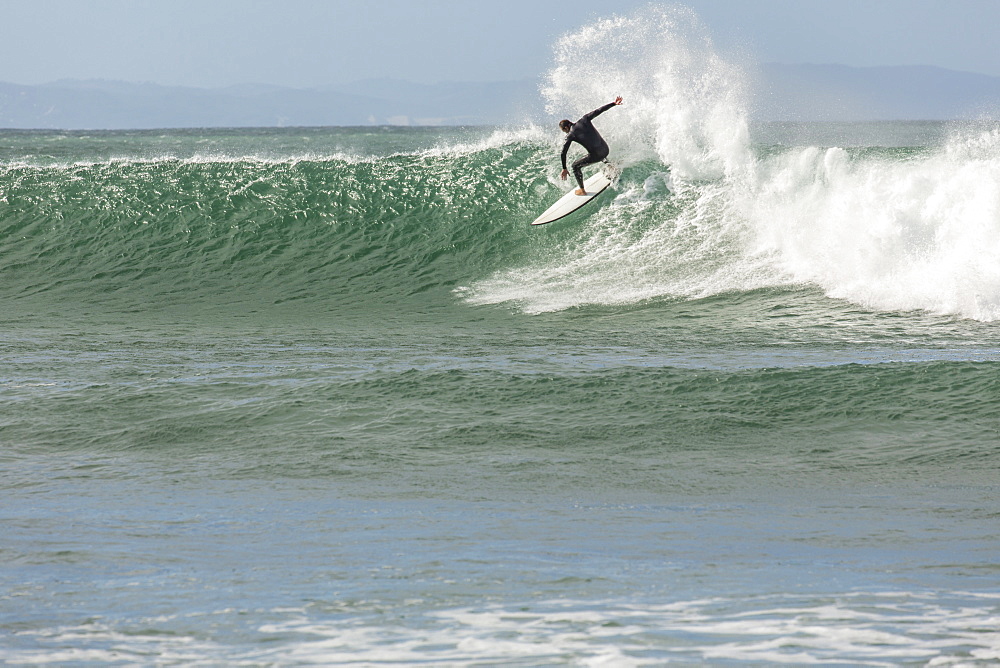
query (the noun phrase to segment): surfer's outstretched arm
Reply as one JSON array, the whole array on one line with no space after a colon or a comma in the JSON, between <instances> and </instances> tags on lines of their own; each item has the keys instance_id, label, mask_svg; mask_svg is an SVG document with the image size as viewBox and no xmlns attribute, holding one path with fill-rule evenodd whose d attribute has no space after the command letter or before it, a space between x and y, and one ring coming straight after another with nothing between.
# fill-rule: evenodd
<instances>
[{"instance_id":1,"label":"surfer's outstretched arm","mask_svg":"<svg viewBox=\"0 0 1000 668\"><path fill-rule=\"evenodd\" d=\"M583 118L590 120L598 116L614 106L621 105L623 100L622 96L618 96L614 102L606 104L599 108L585 115Z\"/></svg>"}]
</instances>

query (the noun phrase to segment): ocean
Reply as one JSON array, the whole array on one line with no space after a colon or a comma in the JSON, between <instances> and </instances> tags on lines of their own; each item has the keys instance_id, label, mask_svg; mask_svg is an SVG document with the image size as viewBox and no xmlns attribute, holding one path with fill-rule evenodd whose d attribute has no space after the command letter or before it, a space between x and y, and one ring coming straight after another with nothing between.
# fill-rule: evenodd
<instances>
[{"instance_id":1,"label":"ocean","mask_svg":"<svg viewBox=\"0 0 1000 668\"><path fill-rule=\"evenodd\" d=\"M1000 126L992 123L751 123L740 69L714 54L684 11L645 10L562 38L543 93L553 108L580 115L622 93L626 103L596 119L622 172L616 184L576 215L536 229L528 223L570 186L558 180L560 133L554 123L520 122L497 128L294 128L84 132L0 131L0 662L11 665L272 665L599 666L792 664L974 666L1000 662ZM571 68L583 51L607 73L596 79Z\"/></svg>"}]
</instances>

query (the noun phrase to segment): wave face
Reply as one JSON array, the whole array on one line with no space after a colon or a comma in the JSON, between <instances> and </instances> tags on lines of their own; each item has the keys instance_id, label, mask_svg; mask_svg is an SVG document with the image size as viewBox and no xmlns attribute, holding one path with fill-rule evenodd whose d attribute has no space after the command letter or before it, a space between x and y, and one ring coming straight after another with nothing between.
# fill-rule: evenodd
<instances>
[{"instance_id":1,"label":"wave face","mask_svg":"<svg viewBox=\"0 0 1000 668\"><path fill-rule=\"evenodd\" d=\"M711 178L685 179L658 158L630 161L627 142L621 180L597 207L545 229L530 230L526 223L559 193L557 149L541 129L484 136L477 144L381 155L262 158L255 157L123 159L63 164L6 163L0 170L0 290L6 300L40 299L214 301L244 298L272 304L298 300L325 303L400 301L435 288L454 289L471 304L514 302L527 312L559 310L589 304L632 304L651 299L685 299L778 286L816 286L829 296L879 311L924 310L990 322L1000 314L1000 131L955 132L943 145L912 148L767 147L748 144L746 164ZM607 113L627 120L630 108Z\"/></svg>"},{"instance_id":2,"label":"wave face","mask_svg":"<svg viewBox=\"0 0 1000 668\"><path fill-rule=\"evenodd\" d=\"M1000 130L995 127L933 127L906 146L876 135L863 146L773 141L749 129L748 79L737 66L718 55L696 17L686 9L654 7L601 21L561 38L543 92L555 117L581 114L621 94L626 102L597 119L623 175L597 206L542 230L526 225L567 187L557 179L560 134L553 123L503 131L479 130L354 129L76 134L6 133L0 161L0 295L8 302L51 298L100 304L197 303L310 304L333 308L347 304L400 303L431 293L476 304L512 304L529 314L592 305L614 306L800 286L876 311L920 310L984 321L1000 319ZM913 129L889 124L882 135Z\"/></svg>"}]
</instances>

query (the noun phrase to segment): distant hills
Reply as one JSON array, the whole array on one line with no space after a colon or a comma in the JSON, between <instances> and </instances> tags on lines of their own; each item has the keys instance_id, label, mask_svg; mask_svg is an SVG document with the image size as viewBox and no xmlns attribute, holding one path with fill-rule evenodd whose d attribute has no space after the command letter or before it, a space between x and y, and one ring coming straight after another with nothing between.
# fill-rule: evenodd
<instances>
[{"instance_id":1,"label":"distant hills","mask_svg":"<svg viewBox=\"0 0 1000 668\"><path fill-rule=\"evenodd\" d=\"M212 89L94 80L68 80L33 86L0 83L0 128L39 129L104 129L358 125L474 125L517 124L529 119L545 118L537 82L529 80L487 83L451 83L425 84L385 79L314 89L296 89L264 85L246 85ZM1000 78L925 66L855 68L841 65L792 65L766 64L756 74L753 114L754 120L845 121L880 120L940 120L1000 116Z\"/></svg>"},{"instance_id":2,"label":"distant hills","mask_svg":"<svg viewBox=\"0 0 1000 668\"><path fill-rule=\"evenodd\" d=\"M791 120L858 121L881 120L939 120L989 118L1000 118L1000 77L951 70L928 66L904 66L859 68L840 65L791 65L767 64L761 70L754 115L760 120Z\"/></svg>"}]
</instances>

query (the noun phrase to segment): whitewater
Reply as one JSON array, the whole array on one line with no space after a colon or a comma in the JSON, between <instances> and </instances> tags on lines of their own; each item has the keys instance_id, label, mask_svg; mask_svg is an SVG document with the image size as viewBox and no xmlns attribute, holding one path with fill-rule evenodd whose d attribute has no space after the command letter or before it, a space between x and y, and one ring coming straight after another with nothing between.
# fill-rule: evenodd
<instances>
[{"instance_id":1,"label":"whitewater","mask_svg":"<svg viewBox=\"0 0 1000 668\"><path fill-rule=\"evenodd\" d=\"M540 92L550 116L493 128L289 128L78 132L0 131L0 661L12 665L645 665L682 664L989 665L1000 661L997 472L1000 468L1000 132L996 123L762 123L754 121L754 87L747 55L719 53L695 14L682 6L654 6L596 21L557 40ZM560 118L580 116L618 96L626 102L596 119L622 175L596 202L562 221L534 229L528 223L570 186L559 179Z\"/></svg>"},{"instance_id":2,"label":"whitewater","mask_svg":"<svg viewBox=\"0 0 1000 668\"><path fill-rule=\"evenodd\" d=\"M565 308L586 303L629 303L657 297L696 297L784 285L816 285L830 296L884 311L923 310L991 321L1000 315L1000 202L997 186L1000 133L996 128L954 127L941 145L883 149L804 146L761 154L751 151L746 74L716 55L698 27L695 14L674 8L605 20L564 39L556 46L556 63L544 92L551 110L594 108L615 89L630 93L628 108L601 117L601 124L615 139L615 162L627 169L614 203L592 221L593 231L580 245L542 267L518 268L482 287L476 301L517 300L533 311Z\"/></svg>"}]
</instances>

